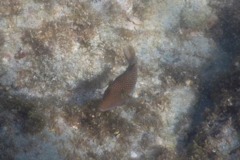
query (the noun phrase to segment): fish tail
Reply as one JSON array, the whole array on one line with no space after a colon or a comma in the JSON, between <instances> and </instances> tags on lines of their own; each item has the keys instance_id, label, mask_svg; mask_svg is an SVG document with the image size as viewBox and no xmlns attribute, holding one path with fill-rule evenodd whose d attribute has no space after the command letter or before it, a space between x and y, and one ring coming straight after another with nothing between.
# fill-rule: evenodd
<instances>
[{"instance_id":1,"label":"fish tail","mask_svg":"<svg viewBox=\"0 0 240 160\"><path fill-rule=\"evenodd\" d=\"M134 48L131 46L126 46L128 47L124 48L123 52L124 50L124 54L130 66L131 65L135 65L137 62L137 57L136 57Z\"/></svg>"}]
</instances>

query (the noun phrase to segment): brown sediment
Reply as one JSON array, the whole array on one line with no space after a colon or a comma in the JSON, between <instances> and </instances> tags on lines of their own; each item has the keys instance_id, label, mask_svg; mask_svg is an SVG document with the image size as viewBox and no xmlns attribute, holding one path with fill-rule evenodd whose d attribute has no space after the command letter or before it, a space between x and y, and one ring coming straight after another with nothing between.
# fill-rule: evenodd
<instances>
[{"instance_id":1,"label":"brown sediment","mask_svg":"<svg viewBox=\"0 0 240 160\"><path fill-rule=\"evenodd\" d=\"M125 104L134 88L137 80L137 59L135 55L135 52L133 48L134 47L128 46L124 51L125 56L128 61L129 65L125 72L123 73L119 76L111 83L110 83L103 96L103 98L100 104L100 111L106 111L121 105Z\"/></svg>"}]
</instances>

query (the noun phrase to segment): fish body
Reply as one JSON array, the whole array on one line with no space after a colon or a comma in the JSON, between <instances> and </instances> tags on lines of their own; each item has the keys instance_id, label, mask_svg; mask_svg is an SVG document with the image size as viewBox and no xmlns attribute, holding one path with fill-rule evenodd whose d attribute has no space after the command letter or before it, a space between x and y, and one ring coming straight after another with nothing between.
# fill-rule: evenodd
<instances>
[{"instance_id":1,"label":"fish body","mask_svg":"<svg viewBox=\"0 0 240 160\"><path fill-rule=\"evenodd\" d=\"M100 108L99 106L100 111L106 111L122 105L125 104L132 92L135 87L135 85L137 81L137 59L135 55L135 51L134 51L133 47L129 46L123 50L126 58L128 61L129 65L126 70L125 72L124 72L120 75L112 82L110 83L108 87L104 93L103 98L100 104Z\"/></svg>"}]
</instances>

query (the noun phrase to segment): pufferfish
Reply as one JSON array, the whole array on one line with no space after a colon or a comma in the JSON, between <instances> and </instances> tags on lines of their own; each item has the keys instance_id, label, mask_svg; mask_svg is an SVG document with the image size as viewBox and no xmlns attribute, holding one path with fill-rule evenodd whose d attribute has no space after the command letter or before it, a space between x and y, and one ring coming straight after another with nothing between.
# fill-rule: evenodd
<instances>
[{"instance_id":1,"label":"pufferfish","mask_svg":"<svg viewBox=\"0 0 240 160\"><path fill-rule=\"evenodd\" d=\"M100 103L99 110L102 111L107 111L112 109L118 106L124 105L126 103L134 89L137 81L137 58L135 54L134 48L131 46L129 46L124 49L124 54L128 62L128 66L125 72L124 72L120 75L112 82L110 83L108 87L105 91L102 99Z\"/></svg>"}]
</instances>

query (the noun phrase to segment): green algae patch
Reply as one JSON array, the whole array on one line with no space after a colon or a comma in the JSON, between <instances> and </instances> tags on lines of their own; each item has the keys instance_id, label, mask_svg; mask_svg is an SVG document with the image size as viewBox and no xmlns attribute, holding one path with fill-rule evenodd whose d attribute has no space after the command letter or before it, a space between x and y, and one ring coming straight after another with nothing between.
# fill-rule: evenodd
<instances>
[{"instance_id":1,"label":"green algae patch","mask_svg":"<svg viewBox=\"0 0 240 160\"><path fill-rule=\"evenodd\" d=\"M18 98L5 95L7 96L0 97L0 109L3 110L7 111L14 115L14 119L19 122L20 125L23 132L25 133L36 134L40 132L44 129L46 123L44 114L39 110L37 105L36 105L32 102L30 102L27 100L23 98Z\"/></svg>"},{"instance_id":2,"label":"green algae patch","mask_svg":"<svg viewBox=\"0 0 240 160\"><path fill-rule=\"evenodd\" d=\"M18 0L9 0L5 1L1 1L0 4L0 16L2 17L6 17L10 16L19 15L21 13L22 9L22 2Z\"/></svg>"}]
</instances>

